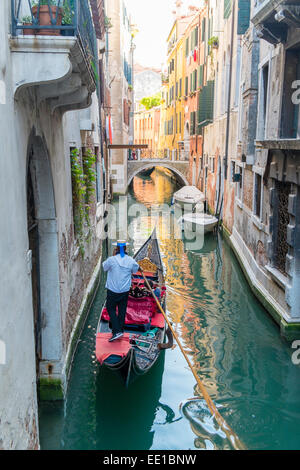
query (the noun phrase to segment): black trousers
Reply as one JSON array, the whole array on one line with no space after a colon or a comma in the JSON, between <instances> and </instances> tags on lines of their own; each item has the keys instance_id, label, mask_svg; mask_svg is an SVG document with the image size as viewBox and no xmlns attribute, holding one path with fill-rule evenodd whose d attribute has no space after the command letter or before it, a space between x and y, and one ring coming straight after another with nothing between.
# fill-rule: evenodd
<instances>
[{"instance_id":1,"label":"black trousers","mask_svg":"<svg viewBox=\"0 0 300 470\"><path fill-rule=\"evenodd\" d=\"M121 293L115 293L107 289L107 295L106 306L110 319L112 326L112 331L113 335L124 331L125 320L128 300L129 292ZM118 306L118 316L116 313L116 309Z\"/></svg>"}]
</instances>

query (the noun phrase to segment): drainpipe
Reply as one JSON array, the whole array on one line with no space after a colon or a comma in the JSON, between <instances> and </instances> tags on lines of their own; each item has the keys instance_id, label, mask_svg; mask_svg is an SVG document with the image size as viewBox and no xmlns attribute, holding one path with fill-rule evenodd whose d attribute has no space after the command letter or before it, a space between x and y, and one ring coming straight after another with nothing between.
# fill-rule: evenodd
<instances>
[{"instance_id":1,"label":"drainpipe","mask_svg":"<svg viewBox=\"0 0 300 470\"><path fill-rule=\"evenodd\" d=\"M235 12L236 0L233 0L232 13L232 20L231 41L230 64L229 74L228 95L227 119L226 136L225 152L224 163L225 163L224 168L224 179L227 180L228 162L229 139L230 127L230 122L231 116L230 112L231 106L231 94L232 74L233 52L234 33L235 21Z\"/></svg>"}]
</instances>

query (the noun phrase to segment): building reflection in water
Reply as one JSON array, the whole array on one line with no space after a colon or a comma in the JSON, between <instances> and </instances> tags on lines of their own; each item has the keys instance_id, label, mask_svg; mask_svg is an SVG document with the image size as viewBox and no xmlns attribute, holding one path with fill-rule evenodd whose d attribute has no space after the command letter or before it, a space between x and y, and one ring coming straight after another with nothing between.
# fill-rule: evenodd
<instances>
[{"instance_id":1,"label":"building reflection in water","mask_svg":"<svg viewBox=\"0 0 300 470\"><path fill-rule=\"evenodd\" d=\"M186 351L189 355L198 374L213 397L217 396L217 370L215 366L216 359L213 347L210 342L211 335L206 333L215 327L215 322L207 321L205 315L207 304L216 303L217 299L216 278L218 260L216 252L217 248L216 238L208 236L201 250L190 252L185 249L185 240L182 241L181 228L173 219L170 224L170 211L166 209L166 214L159 212L159 205L170 203L174 190L174 183L159 170L150 178L145 179L135 178L133 184L134 199L144 204L153 211L157 210L157 219L150 222L145 216L138 220L134 220L136 235L135 240L145 239L150 235L156 223L162 256L166 268L167 298L167 305L168 315L172 322L175 329L180 336ZM203 447L200 437L204 439L199 430L199 425L191 424L191 428L198 437L196 446ZM174 229L170 231L170 225ZM198 393L195 385L195 393ZM135 246L134 251L139 247Z\"/></svg>"}]
</instances>

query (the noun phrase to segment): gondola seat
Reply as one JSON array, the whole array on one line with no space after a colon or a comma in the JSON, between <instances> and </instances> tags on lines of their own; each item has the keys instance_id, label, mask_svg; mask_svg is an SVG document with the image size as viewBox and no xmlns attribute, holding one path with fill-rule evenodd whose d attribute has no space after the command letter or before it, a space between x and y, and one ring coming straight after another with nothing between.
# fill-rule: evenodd
<instances>
[{"instance_id":1,"label":"gondola seat","mask_svg":"<svg viewBox=\"0 0 300 470\"><path fill-rule=\"evenodd\" d=\"M164 328L165 322L165 321L164 317L162 313L156 312L151 319L151 328L156 328L154 327L160 328Z\"/></svg>"},{"instance_id":2,"label":"gondola seat","mask_svg":"<svg viewBox=\"0 0 300 470\"><path fill-rule=\"evenodd\" d=\"M111 356L116 356L122 358L126 356L131 348L130 339L130 333L125 333L123 337L119 340L111 343L109 340L111 337L111 333L98 333L96 339L96 357L98 361L99 361L101 365Z\"/></svg>"}]
</instances>

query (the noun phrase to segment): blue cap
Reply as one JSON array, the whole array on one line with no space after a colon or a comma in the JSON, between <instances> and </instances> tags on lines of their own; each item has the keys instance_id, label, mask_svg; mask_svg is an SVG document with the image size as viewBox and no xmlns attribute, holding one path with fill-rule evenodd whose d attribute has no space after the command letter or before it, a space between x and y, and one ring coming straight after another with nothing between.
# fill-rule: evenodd
<instances>
[{"instance_id":1,"label":"blue cap","mask_svg":"<svg viewBox=\"0 0 300 470\"><path fill-rule=\"evenodd\" d=\"M120 249L120 256L123 258L125 255L126 242L118 242L117 245Z\"/></svg>"}]
</instances>

